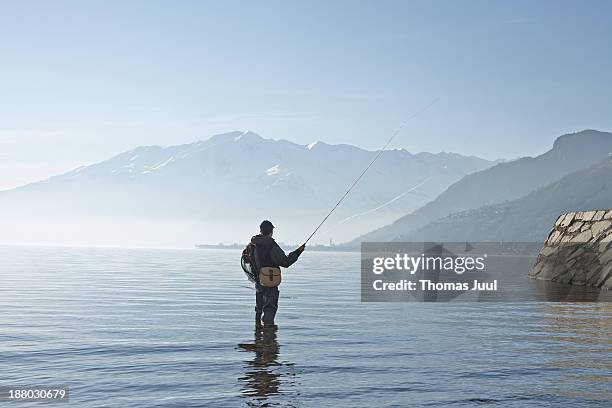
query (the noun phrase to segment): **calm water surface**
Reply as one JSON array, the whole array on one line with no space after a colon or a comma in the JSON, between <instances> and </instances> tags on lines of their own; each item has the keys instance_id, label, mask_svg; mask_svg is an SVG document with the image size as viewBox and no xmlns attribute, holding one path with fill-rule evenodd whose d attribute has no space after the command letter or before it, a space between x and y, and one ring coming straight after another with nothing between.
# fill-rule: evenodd
<instances>
[{"instance_id":1,"label":"calm water surface","mask_svg":"<svg viewBox=\"0 0 612 408\"><path fill-rule=\"evenodd\" d=\"M612 398L612 303L442 303L432 304L408 303L360 304L360 266L359 253L305 253L298 263L284 273L276 332L254 331L254 293L238 266L239 252L227 250L154 250L82 248L0 247L0 386L69 384L71 405L82 407L209 407L269 406L293 407L450 406L525 406L610 407ZM22 407L42 404L12 404Z\"/></svg>"}]
</instances>

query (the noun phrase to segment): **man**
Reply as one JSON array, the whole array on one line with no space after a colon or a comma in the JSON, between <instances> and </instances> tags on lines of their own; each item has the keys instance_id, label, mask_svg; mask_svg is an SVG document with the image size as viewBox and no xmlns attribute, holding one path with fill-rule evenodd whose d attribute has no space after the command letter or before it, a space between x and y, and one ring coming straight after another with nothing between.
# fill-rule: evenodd
<instances>
[{"instance_id":1,"label":"man","mask_svg":"<svg viewBox=\"0 0 612 408\"><path fill-rule=\"evenodd\" d=\"M288 267L295 263L305 248L305 244L292 252L287 256L277 243L272 239L274 226L270 221L264 220L260 225L260 234L252 237L251 242L255 247L259 262L259 267ZM263 323L264 327L275 327L274 321L278 306L278 302L279 292L278 287L264 287L258 281L256 284L256 325L259 326Z\"/></svg>"}]
</instances>

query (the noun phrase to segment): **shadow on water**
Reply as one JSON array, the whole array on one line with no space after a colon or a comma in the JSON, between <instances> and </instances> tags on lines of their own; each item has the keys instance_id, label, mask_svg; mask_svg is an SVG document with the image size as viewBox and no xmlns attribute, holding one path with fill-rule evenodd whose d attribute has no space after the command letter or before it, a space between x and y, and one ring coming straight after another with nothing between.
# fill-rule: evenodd
<instances>
[{"instance_id":1,"label":"shadow on water","mask_svg":"<svg viewBox=\"0 0 612 408\"><path fill-rule=\"evenodd\" d=\"M242 388L242 395L246 400L246 405L257 407L288 406L294 405L284 397L282 403L272 401L271 397L281 394L287 394L288 389L294 382L295 373L291 370L294 364L280 361L279 356L280 345L277 340L277 328L256 328L254 332L254 343L239 343L236 349L253 353L252 358L245 360L245 375L239 378Z\"/></svg>"}]
</instances>

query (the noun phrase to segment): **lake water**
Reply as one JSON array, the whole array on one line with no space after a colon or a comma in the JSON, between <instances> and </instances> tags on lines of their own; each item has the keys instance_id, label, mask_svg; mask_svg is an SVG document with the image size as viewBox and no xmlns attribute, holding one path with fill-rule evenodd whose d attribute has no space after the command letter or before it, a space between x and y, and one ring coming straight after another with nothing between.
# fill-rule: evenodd
<instances>
[{"instance_id":1,"label":"lake water","mask_svg":"<svg viewBox=\"0 0 612 408\"><path fill-rule=\"evenodd\" d=\"M266 406L295 407L447 406L458 407L487 405L524 407L528 406L609 407L612 399L612 303L360 303L360 261L358 253L307 253L283 275L277 331L254 331L254 293L239 267L239 251L224 250L168 250L24 247L0 247L0 386L28 386L69 385L71 405L82 407L215 407ZM41 406L34 403L11 404L4 401L3 406Z\"/></svg>"}]
</instances>

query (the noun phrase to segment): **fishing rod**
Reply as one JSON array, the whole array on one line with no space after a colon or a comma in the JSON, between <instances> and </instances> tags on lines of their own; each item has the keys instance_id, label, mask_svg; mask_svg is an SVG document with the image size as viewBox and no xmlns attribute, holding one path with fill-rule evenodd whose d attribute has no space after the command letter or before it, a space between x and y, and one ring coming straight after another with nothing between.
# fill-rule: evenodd
<instances>
[{"instance_id":1,"label":"fishing rod","mask_svg":"<svg viewBox=\"0 0 612 408\"><path fill-rule=\"evenodd\" d=\"M338 201L310 235L304 243L305 246L315 234L347 196L366 173L382 154L389 145L405 126L410 121L434 105L440 98L438 96L418 111L414 112L412 115L405 119L374 157L361 173L348 188Z\"/></svg>"}]
</instances>

